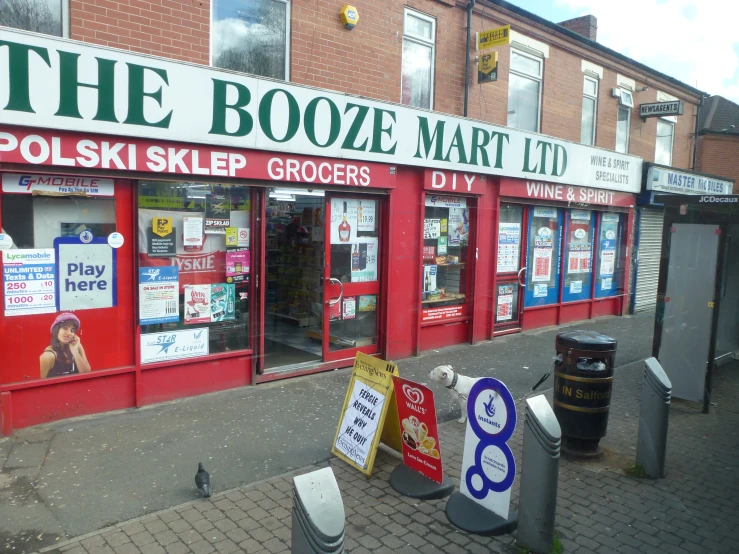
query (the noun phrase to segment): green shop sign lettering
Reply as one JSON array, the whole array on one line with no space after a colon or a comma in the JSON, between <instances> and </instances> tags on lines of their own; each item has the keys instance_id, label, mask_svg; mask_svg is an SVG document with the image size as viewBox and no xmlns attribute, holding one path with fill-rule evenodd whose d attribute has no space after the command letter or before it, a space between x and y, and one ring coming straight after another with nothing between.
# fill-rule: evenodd
<instances>
[{"instance_id":1,"label":"green shop sign lettering","mask_svg":"<svg viewBox=\"0 0 739 554\"><path fill-rule=\"evenodd\" d=\"M4 29L0 35L0 121L6 124L268 150L524 178L630 192L639 192L641 159L539 135L461 118L213 69ZM602 177L603 169L591 159L609 157L613 175Z\"/></svg>"}]
</instances>

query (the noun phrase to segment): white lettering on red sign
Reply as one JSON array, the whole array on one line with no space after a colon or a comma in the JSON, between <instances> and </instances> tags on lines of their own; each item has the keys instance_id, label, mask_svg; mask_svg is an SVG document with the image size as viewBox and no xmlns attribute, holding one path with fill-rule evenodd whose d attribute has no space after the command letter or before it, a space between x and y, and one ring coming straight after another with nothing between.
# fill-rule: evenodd
<instances>
[{"instance_id":1,"label":"white lettering on red sign","mask_svg":"<svg viewBox=\"0 0 739 554\"><path fill-rule=\"evenodd\" d=\"M473 188L481 181L478 175L437 170L427 170L425 178L425 189L430 190L441 190L461 192L483 192L477 190L473 191Z\"/></svg>"}]
</instances>

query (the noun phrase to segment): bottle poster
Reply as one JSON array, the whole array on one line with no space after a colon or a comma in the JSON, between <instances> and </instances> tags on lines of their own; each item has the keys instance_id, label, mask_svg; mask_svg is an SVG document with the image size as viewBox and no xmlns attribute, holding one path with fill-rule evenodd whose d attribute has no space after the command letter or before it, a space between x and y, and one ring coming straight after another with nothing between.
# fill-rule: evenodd
<instances>
[{"instance_id":1,"label":"bottle poster","mask_svg":"<svg viewBox=\"0 0 739 554\"><path fill-rule=\"evenodd\" d=\"M513 272L518 270L519 266L520 245L521 227L521 223L505 223L501 222L499 225L498 248L497 271L499 273Z\"/></svg>"},{"instance_id":2,"label":"bottle poster","mask_svg":"<svg viewBox=\"0 0 739 554\"><path fill-rule=\"evenodd\" d=\"M211 319L211 285L188 285L184 287L184 308L185 312L184 319L185 324L210 323Z\"/></svg>"},{"instance_id":3,"label":"bottle poster","mask_svg":"<svg viewBox=\"0 0 739 554\"><path fill-rule=\"evenodd\" d=\"M432 292L436 291L437 286L437 282L436 278L437 274L437 265L424 265L424 271L423 292Z\"/></svg>"},{"instance_id":4,"label":"bottle poster","mask_svg":"<svg viewBox=\"0 0 739 554\"><path fill-rule=\"evenodd\" d=\"M216 322L230 320L235 320L235 285L231 284L210 284L211 307L210 322Z\"/></svg>"},{"instance_id":5,"label":"bottle poster","mask_svg":"<svg viewBox=\"0 0 739 554\"><path fill-rule=\"evenodd\" d=\"M374 237L360 237L357 243L352 246L351 253L351 282L369 282L378 280L377 272L378 254L378 239Z\"/></svg>"},{"instance_id":6,"label":"bottle poster","mask_svg":"<svg viewBox=\"0 0 739 554\"><path fill-rule=\"evenodd\" d=\"M373 200L359 200L357 203L357 232L374 232L376 229L376 202Z\"/></svg>"},{"instance_id":7,"label":"bottle poster","mask_svg":"<svg viewBox=\"0 0 739 554\"><path fill-rule=\"evenodd\" d=\"M338 198L331 198L330 244L353 244L357 242L358 223L357 219L358 211L358 202L352 199Z\"/></svg>"}]
</instances>

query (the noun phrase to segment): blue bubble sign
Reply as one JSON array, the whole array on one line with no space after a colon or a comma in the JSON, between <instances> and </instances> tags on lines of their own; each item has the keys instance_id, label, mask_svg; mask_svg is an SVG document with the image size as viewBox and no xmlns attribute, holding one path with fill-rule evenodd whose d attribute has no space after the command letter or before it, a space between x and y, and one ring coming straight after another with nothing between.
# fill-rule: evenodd
<instances>
[{"instance_id":1,"label":"blue bubble sign","mask_svg":"<svg viewBox=\"0 0 739 554\"><path fill-rule=\"evenodd\" d=\"M467 402L468 420L465 441L460 489L462 493L487 509L506 519L508 518L511 488L516 474L515 460L507 442L514 433L517 418L514 400L510 392L502 382L493 378L482 378L473 385Z\"/></svg>"}]
</instances>

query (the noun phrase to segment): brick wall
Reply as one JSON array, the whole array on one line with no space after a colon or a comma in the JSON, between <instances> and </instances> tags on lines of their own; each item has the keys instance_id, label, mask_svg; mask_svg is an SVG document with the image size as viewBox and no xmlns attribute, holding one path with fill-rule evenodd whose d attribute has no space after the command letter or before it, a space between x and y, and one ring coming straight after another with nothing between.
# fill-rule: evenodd
<instances>
[{"instance_id":1,"label":"brick wall","mask_svg":"<svg viewBox=\"0 0 739 554\"><path fill-rule=\"evenodd\" d=\"M386 0L354 0L360 19L356 28L350 32L340 25L338 14L340 5L323 0L291 0L291 82L398 103L401 97L403 10L406 6L437 19L433 110L456 115L464 114L464 75L467 14L463 4L453 5L453 0L407 0L405 4ZM635 79L638 87L647 86L649 91L634 93L635 103L655 102L658 88L685 101L685 115L678 117L673 154L673 166L690 169L697 97L614 59L499 7L492 7L478 3L473 13L473 41L470 63L469 117L500 125L507 124L510 46L499 47L499 76L497 82L478 85L474 32L506 24L522 34L550 45L550 54L544 64L541 122L541 133L576 142L580 140L583 75L580 62L584 59L604 67L604 75L599 87L596 146L614 150L618 102L610 93L619 74ZM208 65L211 0L71 0L71 38L78 40ZM653 162L655 149L656 119L640 121L637 107L632 112L629 153Z\"/></svg>"},{"instance_id":2,"label":"brick wall","mask_svg":"<svg viewBox=\"0 0 739 554\"><path fill-rule=\"evenodd\" d=\"M739 136L719 135L704 135L699 138L698 154L697 161L697 170L702 172L735 180L734 190L734 194L739 193Z\"/></svg>"},{"instance_id":3,"label":"brick wall","mask_svg":"<svg viewBox=\"0 0 739 554\"><path fill-rule=\"evenodd\" d=\"M70 37L76 40L207 65L209 61L210 0L70 0Z\"/></svg>"}]
</instances>

